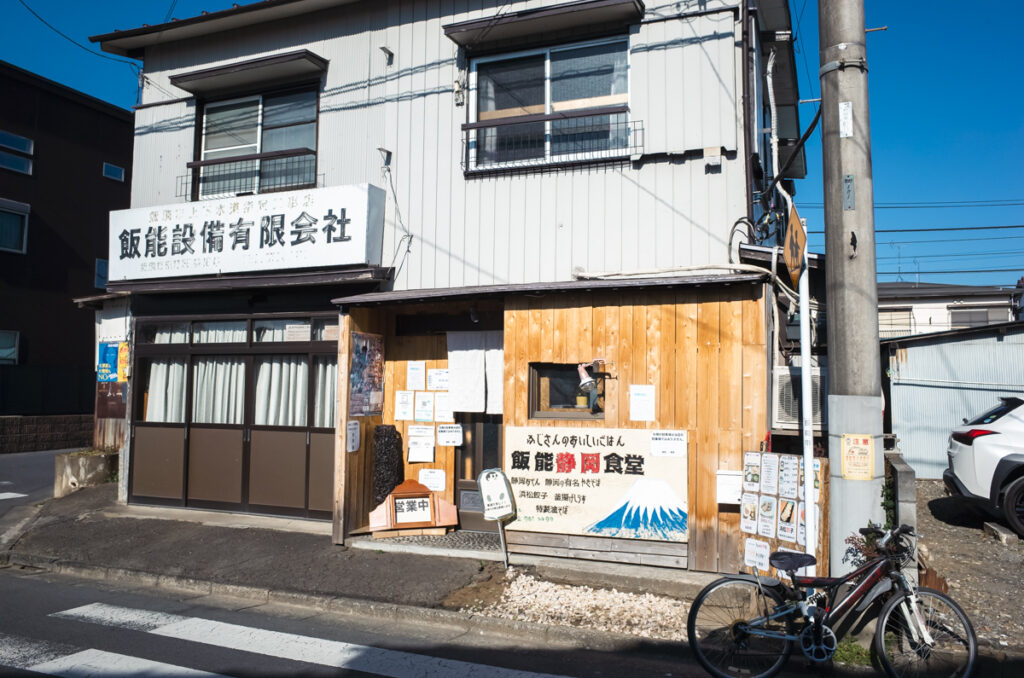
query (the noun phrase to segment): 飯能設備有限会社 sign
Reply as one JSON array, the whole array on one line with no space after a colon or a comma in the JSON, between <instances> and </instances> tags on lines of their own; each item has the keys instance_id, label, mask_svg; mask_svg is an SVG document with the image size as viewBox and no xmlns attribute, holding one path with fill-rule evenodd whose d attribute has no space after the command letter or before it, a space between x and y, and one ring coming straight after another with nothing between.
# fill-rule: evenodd
<instances>
[{"instance_id":1,"label":"\u98ef\u80fd\u8a2d\u5099\u6709\u9650\u4f1a\u793e sign","mask_svg":"<svg viewBox=\"0 0 1024 678\"><path fill-rule=\"evenodd\" d=\"M505 471L511 485L517 509L516 519L508 529L576 535L687 542L687 438L684 431L662 431L647 429L572 429L548 427L511 427L506 427L505 452Z\"/></svg>"},{"instance_id":2,"label":"\u98ef\u80fd\u8a2d\u5099\u6709\u9650\u4f1a\u793e sign","mask_svg":"<svg viewBox=\"0 0 1024 678\"><path fill-rule=\"evenodd\" d=\"M383 233L384 190L368 184L361 184L246 196L123 210L110 212L109 251L109 282L143 279L354 265L380 265Z\"/></svg>"}]
</instances>

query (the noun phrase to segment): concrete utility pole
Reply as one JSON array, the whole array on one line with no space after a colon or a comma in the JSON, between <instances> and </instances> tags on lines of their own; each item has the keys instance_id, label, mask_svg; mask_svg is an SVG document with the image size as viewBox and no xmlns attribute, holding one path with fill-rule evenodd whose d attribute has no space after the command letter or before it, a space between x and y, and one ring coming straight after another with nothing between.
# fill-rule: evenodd
<instances>
[{"instance_id":1,"label":"concrete utility pole","mask_svg":"<svg viewBox=\"0 0 1024 678\"><path fill-rule=\"evenodd\" d=\"M880 492L884 476L874 222L869 107L863 0L818 0L822 131L828 337L828 413L831 478L830 552L833 574L853 569L841 561L846 548L844 540L870 520L878 524L884 521ZM865 439L874 442L870 455L862 443ZM844 435L857 435L857 440L849 438L844 446Z\"/></svg>"}]
</instances>

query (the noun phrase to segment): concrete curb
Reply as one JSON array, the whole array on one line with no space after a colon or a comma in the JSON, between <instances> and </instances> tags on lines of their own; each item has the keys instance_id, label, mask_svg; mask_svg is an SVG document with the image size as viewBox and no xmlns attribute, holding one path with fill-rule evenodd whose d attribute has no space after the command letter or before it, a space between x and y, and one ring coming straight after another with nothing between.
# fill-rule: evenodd
<instances>
[{"instance_id":1,"label":"concrete curb","mask_svg":"<svg viewBox=\"0 0 1024 678\"><path fill-rule=\"evenodd\" d=\"M53 573L84 579L100 580L109 583L195 594L241 598L259 602L299 606L336 614L388 622L403 622L427 624L434 628L441 626L458 633L478 635L492 635L529 641L534 647L539 642L560 647L609 651L623 651L640 645L663 647L666 651L687 653L688 649L685 643L646 638L620 633L505 619L436 608L429 608L340 596L316 594L216 582L194 578L83 564L30 553L8 552L0 555L0 565L41 569Z\"/></svg>"}]
</instances>

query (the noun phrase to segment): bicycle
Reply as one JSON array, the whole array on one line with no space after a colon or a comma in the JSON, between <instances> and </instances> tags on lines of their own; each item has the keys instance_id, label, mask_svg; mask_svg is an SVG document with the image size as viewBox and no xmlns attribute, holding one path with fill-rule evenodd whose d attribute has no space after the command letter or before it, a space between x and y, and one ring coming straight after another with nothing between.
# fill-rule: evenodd
<instances>
[{"instance_id":1,"label":"bicycle","mask_svg":"<svg viewBox=\"0 0 1024 678\"><path fill-rule=\"evenodd\" d=\"M969 618L953 600L939 591L913 585L901 571L913 556L912 529L905 525L887 532L877 528L861 528L861 535L878 538L877 555L843 578L797 576L798 569L817 563L813 555L794 552L777 552L770 555L769 564L788 575L791 585L773 577L739 574L717 579L702 590L690 609L687 626L689 644L701 665L716 678L767 678L781 671L797 644L806 658L818 663L832 658L839 642L835 631L851 612L863 613L874 601L884 601L878 614L873 642L874 656L887 675L895 678L910 675L969 677L977 657L977 639Z\"/></svg>"}]
</instances>

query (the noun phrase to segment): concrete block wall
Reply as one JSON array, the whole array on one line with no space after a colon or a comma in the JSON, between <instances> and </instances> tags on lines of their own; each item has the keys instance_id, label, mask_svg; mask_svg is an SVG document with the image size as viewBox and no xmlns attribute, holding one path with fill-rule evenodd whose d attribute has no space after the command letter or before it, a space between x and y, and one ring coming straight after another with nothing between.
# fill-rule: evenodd
<instances>
[{"instance_id":1,"label":"concrete block wall","mask_svg":"<svg viewBox=\"0 0 1024 678\"><path fill-rule=\"evenodd\" d=\"M93 414L76 414L72 415L27 416L8 416L0 417L0 453L11 453L58 449L82 448L91 446L93 438Z\"/></svg>"}]
</instances>

